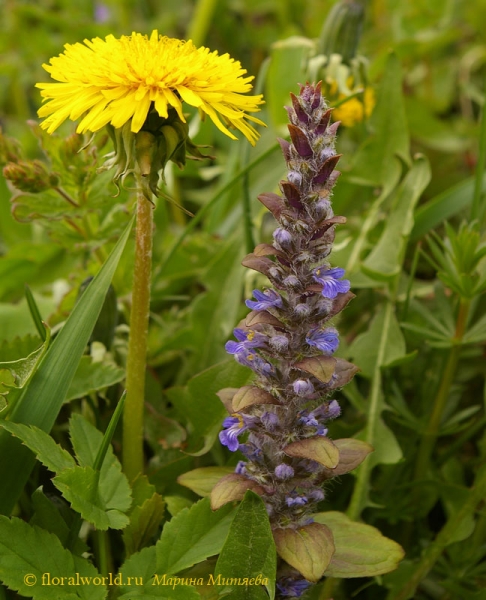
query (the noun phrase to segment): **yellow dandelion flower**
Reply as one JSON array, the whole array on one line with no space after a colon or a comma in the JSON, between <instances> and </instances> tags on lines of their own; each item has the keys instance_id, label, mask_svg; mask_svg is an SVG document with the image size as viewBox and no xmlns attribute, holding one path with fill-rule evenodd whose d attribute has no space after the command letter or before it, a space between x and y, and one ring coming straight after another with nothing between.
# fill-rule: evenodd
<instances>
[{"instance_id":1,"label":"yellow dandelion flower","mask_svg":"<svg viewBox=\"0 0 486 600\"><path fill-rule=\"evenodd\" d=\"M244 95L252 89L252 77L244 77L247 71L227 54L221 55L204 47L196 48L193 43L161 36L154 30L150 37L137 33L119 38L109 35L104 40L97 38L74 44L66 44L64 52L42 66L58 83L37 83L45 102L38 112L39 117L46 117L40 126L51 133L67 119L75 121L81 118L76 132L97 131L107 124L119 129L131 119L130 129L134 134L140 131L152 107L163 118L167 118L169 109L174 108L181 120L185 123L182 102L198 108L201 113L208 115L217 127L230 138L236 139L227 127L237 128L253 145L260 135L248 121L262 125L262 121L246 113L256 112L263 101L261 95L249 96Z\"/></svg>"},{"instance_id":2,"label":"yellow dandelion flower","mask_svg":"<svg viewBox=\"0 0 486 600\"><path fill-rule=\"evenodd\" d=\"M344 126L351 127L370 116L375 105L375 98L374 91L370 88L366 88L363 95L362 99L354 96L334 109L333 114L333 119L341 121ZM344 95L340 95L338 99L341 100L347 97Z\"/></svg>"}]
</instances>

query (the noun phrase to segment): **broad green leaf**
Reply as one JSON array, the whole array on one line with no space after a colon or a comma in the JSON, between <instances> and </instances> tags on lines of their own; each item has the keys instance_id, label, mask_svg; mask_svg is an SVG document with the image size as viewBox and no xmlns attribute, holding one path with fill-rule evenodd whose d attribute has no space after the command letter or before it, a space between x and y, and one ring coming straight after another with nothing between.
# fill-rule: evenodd
<instances>
[{"instance_id":1,"label":"broad green leaf","mask_svg":"<svg viewBox=\"0 0 486 600\"><path fill-rule=\"evenodd\" d=\"M129 556L150 543L152 539L158 531L164 515L165 507L165 503L161 495L154 493L151 498L144 501L142 505L135 506L129 516L130 521L128 525L124 530L122 535L124 543L126 555Z\"/></svg>"},{"instance_id":2,"label":"broad green leaf","mask_svg":"<svg viewBox=\"0 0 486 600\"><path fill-rule=\"evenodd\" d=\"M379 310L373 319L368 330L357 337L350 346L348 352L352 359L361 370L362 374L371 377L377 365L380 367L384 367L400 359L406 355L406 347L404 338L397 320L393 311L389 311L388 315L386 310Z\"/></svg>"},{"instance_id":3,"label":"broad green leaf","mask_svg":"<svg viewBox=\"0 0 486 600\"><path fill-rule=\"evenodd\" d=\"M238 388L248 383L253 377L252 371L239 365L235 360L229 359L206 370L191 378L185 388L173 388L167 391L167 395L176 408L182 418L189 420L196 433L190 441L186 452L195 455L200 455L209 451L217 437L223 420L228 414L216 393L223 388L228 387Z\"/></svg>"},{"instance_id":4,"label":"broad green leaf","mask_svg":"<svg viewBox=\"0 0 486 600\"><path fill-rule=\"evenodd\" d=\"M80 513L83 518L91 523L99 530L116 529L122 529L128 525L129 519L125 513L130 505L131 498L123 494L109 493L101 489L104 485L100 473L89 467L75 466L62 472L53 479L53 483L70 503L73 509Z\"/></svg>"},{"instance_id":5,"label":"broad green leaf","mask_svg":"<svg viewBox=\"0 0 486 600\"><path fill-rule=\"evenodd\" d=\"M122 594L117 600L130 600L140 597L144 600L200 600L200 596L192 586L185 585L181 583L174 585L174 576L168 577L165 573L157 572L158 574L154 577L156 570L156 551L155 546L150 546L135 554L125 561L120 570L121 580L120 590Z\"/></svg>"},{"instance_id":6,"label":"broad green leaf","mask_svg":"<svg viewBox=\"0 0 486 600\"><path fill-rule=\"evenodd\" d=\"M369 467L379 464L396 464L402 459L403 453L393 432L385 423L380 416L376 421L374 431L374 451L369 458ZM356 436L360 440L368 442L367 435L366 429Z\"/></svg>"},{"instance_id":7,"label":"broad green leaf","mask_svg":"<svg viewBox=\"0 0 486 600\"><path fill-rule=\"evenodd\" d=\"M165 524L160 540L156 543L157 561L157 572L169 575L177 573L220 552L235 514L231 506L221 508L216 512L211 511L209 499L202 499L189 509L182 511L169 522Z\"/></svg>"},{"instance_id":8,"label":"broad green leaf","mask_svg":"<svg viewBox=\"0 0 486 600\"><path fill-rule=\"evenodd\" d=\"M328 527L317 522L313 522L295 529L290 527L274 529L273 533L278 554L290 565L300 572L306 579L312 582L317 582L323 575L330 562L335 550L332 533Z\"/></svg>"},{"instance_id":9,"label":"broad green leaf","mask_svg":"<svg viewBox=\"0 0 486 600\"><path fill-rule=\"evenodd\" d=\"M383 77L377 96L377 102L369 122L371 135L359 150L356 156L350 177L357 183L364 185L378 186L383 188L382 196L388 195L398 182L402 169L400 160L406 164L410 164L409 149L409 140L402 88L402 71L398 57L394 53L390 53L386 65Z\"/></svg>"},{"instance_id":10,"label":"broad green leaf","mask_svg":"<svg viewBox=\"0 0 486 600\"><path fill-rule=\"evenodd\" d=\"M166 503L168 513L173 517L183 510L192 506L192 501L187 498L180 496L173 496L165 495L164 500Z\"/></svg>"},{"instance_id":11,"label":"broad green leaf","mask_svg":"<svg viewBox=\"0 0 486 600\"><path fill-rule=\"evenodd\" d=\"M106 262L84 293L44 357L41 364L18 400L10 416L12 422L22 423L34 425L45 431L49 432L59 413L80 360L100 312L106 294L132 227L133 219L125 230ZM0 454L2 458L0 465L0 478L2 485L0 492L0 513L9 513L14 506L28 478L35 461L31 452L5 431L0 431Z\"/></svg>"},{"instance_id":12,"label":"broad green leaf","mask_svg":"<svg viewBox=\"0 0 486 600\"><path fill-rule=\"evenodd\" d=\"M259 496L249 490L239 506L218 559L214 575L224 578L255 578L259 576L269 579L266 588L271 600L275 599L276 558L276 550L265 505ZM238 598L252 600L257 598L257 586L238 586L233 591Z\"/></svg>"},{"instance_id":13,"label":"broad green leaf","mask_svg":"<svg viewBox=\"0 0 486 600\"><path fill-rule=\"evenodd\" d=\"M17 518L9 519L0 515L0 578L6 586L24 596L32 597L36 600L50 600L54 597L59 600L75 600L79 598L90 600L103 600L107 594L106 585L92 583L94 578L100 583L100 579L96 570L86 559L74 556L62 546L60 541L55 535L36 526L32 526ZM51 581L56 577L64 577L66 584L55 586L49 584L45 574L49 575ZM84 582L76 586L77 581ZM44 574L44 586L42 578Z\"/></svg>"},{"instance_id":14,"label":"broad green leaf","mask_svg":"<svg viewBox=\"0 0 486 600\"><path fill-rule=\"evenodd\" d=\"M75 461L69 453L54 441L52 437L37 427L14 423L9 421L2 421L0 426L8 431L17 438L35 454L38 460L50 470L56 474L75 466Z\"/></svg>"},{"instance_id":15,"label":"broad green leaf","mask_svg":"<svg viewBox=\"0 0 486 600\"><path fill-rule=\"evenodd\" d=\"M474 178L472 177L462 181L434 197L418 208L415 217L415 223L411 235L411 241L414 242L426 234L451 217L460 213L471 204L473 195L474 185ZM486 188L486 174L483 178L483 193Z\"/></svg>"},{"instance_id":16,"label":"broad green leaf","mask_svg":"<svg viewBox=\"0 0 486 600\"><path fill-rule=\"evenodd\" d=\"M188 472L178 477L178 483L190 489L201 497L206 497L210 495L213 488L224 476L234 472L234 467L201 467Z\"/></svg>"},{"instance_id":17,"label":"broad green leaf","mask_svg":"<svg viewBox=\"0 0 486 600\"><path fill-rule=\"evenodd\" d=\"M379 280L391 280L401 271L403 259L408 239L413 226L413 215L415 207L420 197L430 180L430 167L428 161L424 156L417 157L405 178L396 191L391 209L391 213L387 215L387 225L380 239L371 252L362 263L362 268L366 275Z\"/></svg>"},{"instance_id":18,"label":"broad green leaf","mask_svg":"<svg viewBox=\"0 0 486 600\"><path fill-rule=\"evenodd\" d=\"M335 548L335 552L325 572L326 577L348 578L355 577L371 577L389 572L397 568L398 564L404 556L404 552L399 544L383 536L378 529L365 524L351 521L347 516L340 512L330 511L314 515L314 521L326 525L332 532Z\"/></svg>"},{"instance_id":19,"label":"broad green leaf","mask_svg":"<svg viewBox=\"0 0 486 600\"><path fill-rule=\"evenodd\" d=\"M283 107L290 104L289 92L298 93L296 83L306 83L307 60L315 50L315 44L307 38L294 36L274 43L271 48L271 60L266 79L266 92L265 97L272 123L280 134L287 134L286 125L288 121L288 115ZM289 85L290 81L295 87Z\"/></svg>"},{"instance_id":20,"label":"broad green leaf","mask_svg":"<svg viewBox=\"0 0 486 600\"><path fill-rule=\"evenodd\" d=\"M93 362L92 358L88 356L83 356L77 369L66 396L66 402L78 398L84 397L95 391L108 387L123 380L125 376L125 370L113 364L101 362Z\"/></svg>"},{"instance_id":21,"label":"broad green leaf","mask_svg":"<svg viewBox=\"0 0 486 600\"><path fill-rule=\"evenodd\" d=\"M224 344L229 338L237 320L245 272L241 265L243 257L241 240L233 238L224 245L203 274L201 280L207 291L196 298L192 306L191 322L192 326L191 336L192 348L191 367L194 372L207 368L222 360L226 355Z\"/></svg>"}]
</instances>

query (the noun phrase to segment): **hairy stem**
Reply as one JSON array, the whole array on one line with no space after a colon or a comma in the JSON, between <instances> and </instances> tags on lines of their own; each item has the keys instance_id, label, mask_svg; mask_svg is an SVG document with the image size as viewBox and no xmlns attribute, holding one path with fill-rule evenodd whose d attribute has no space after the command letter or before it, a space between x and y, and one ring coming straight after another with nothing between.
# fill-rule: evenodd
<instances>
[{"instance_id":1,"label":"hairy stem","mask_svg":"<svg viewBox=\"0 0 486 600\"><path fill-rule=\"evenodd\" d=\"M143 425L145 378L150 297L153 218L153 207L143 194L140 180L137 186L138 190L137 207L136 241L132 301L130 320L130 331L127 361L126 387L127 393L123 418L123 469L129 480L133 480L137 475L143 471Z\"/></svg>"}]
</instances>

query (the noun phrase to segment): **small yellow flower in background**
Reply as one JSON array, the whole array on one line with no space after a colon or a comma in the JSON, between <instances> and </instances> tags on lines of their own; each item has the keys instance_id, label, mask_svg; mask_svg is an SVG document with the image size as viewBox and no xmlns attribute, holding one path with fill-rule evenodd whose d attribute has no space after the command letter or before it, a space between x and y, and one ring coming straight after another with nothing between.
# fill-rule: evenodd
<instances>
[{"instance_id":1,"label":"small yellow flower in background","mask_svg":"<svg viewBox=\"0 0 486 600\"><path fill-rule=\"evenodd\" d=\"M163 119L167 118L171 108L175 109L181 121L185 123L182 102L198 108L201 113L208 115L216 126L230 138L236 139L227 127L237 128L253 146L260 135L248 121L263 125L262 121L246 113L257 112L263 101L261 95L249 96L244 95L252 89L251 82L254 77L244 77L246 70L227 54L221 55L204 47L196 48L193 43L161 36L154 30L150 37L137 33L119 38L109 35L104 40L97 38L74 44L66 44L64 53L50 60L50 64L42 66L58 83L37 83L45 102L37 114L45 119L40 126L52 134L67 118L75 121L82 118L77 128L77 133L94 132L109 124L118 130L131 120L130 131L136 133L141 130L152 107Z\"/></svg>"},{"instance_id":2,"label":"small yellow flower in background","mask_svg":"<svg viewBox=\"0 0 486 600\"><path fill-rule=\"evenodd\" d=\"M344 102L333 110L333 119L341 122L345 127L351 127L362 121L370 116L375 105L375 95L373 89L368 87L364 91L360 98L355 96ZM347 96L343 94L338 96L338 101L344 100Z\"/></svg>"}]
</instances>

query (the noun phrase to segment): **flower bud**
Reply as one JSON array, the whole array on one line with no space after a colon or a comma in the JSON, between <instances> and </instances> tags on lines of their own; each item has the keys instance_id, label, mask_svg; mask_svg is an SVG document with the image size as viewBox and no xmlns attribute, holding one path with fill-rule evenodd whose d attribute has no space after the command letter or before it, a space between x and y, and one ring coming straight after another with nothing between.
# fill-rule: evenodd
<instances>
[{"instance_id":1,"label":"flower bud","mask_svg":"<svg viewBox=\"0 0 486 600\"><path fill-rule=\"evenodd\" d=\"M291 466L284 463L278 465L275 469L275 475L278 479L282 480L286 480L292 478L294 475L294 470Z\"/></svg>"},{"instance_id":2,"label":"flower bud","mask_svg":"<svg viewBox=\"0 0 486 600\"><path fill-rule=\"evenodd\" d=\"M300 282L298 278L294 275L290 275L283 280L284 285L285 285L292 288L296 288L300 286Z\"/></svg>"},{"instance_id":3,"label":"flower bud","mask_svg":"<svg viewBox=\"0 0 486 600\"><path fill-rule=\"evenodd\" d=\"M284 352L288 349L289 343L289 342L288 338L284 335L277 335L270 338L269 342L272 347L279 352Z\"/></svg>"},{"instance_id":4,"label":"flower bud","mask_svg":"<svg viewBox=\"0 0 486 600\"><path fill-rule=\"evenodd\" d=\"M17 163L9 163L4 167L3 172L4 177L12 182L15 187L21 191L33 193L39 193L56 186L58 182L58 177L48 171L44 164L37 159L32 161L20 161Z\"/></svg>"},{"instance_id":5,"label":"flower bud","mask_svg":"<svg viewBox=\"0 0 486 600\"><path fill-rule=\"evenodd\" d=\"M289 248L292 243L292 237L290 233L285 229L279 227L274 231L273 236L275 241L283 248Z\"/></svg>"},{"instance_id":6,"label":"flower bud","mask_svg":"<svg viewBox=\"0 0 486 600\"><path fill-rule=\"evenodd\" d=\"M293 389L296 395L303 397L310 395L314 392L314 387L312 383L307 379L299 379L293 382Z\"/></svg>"}]
</instances>

